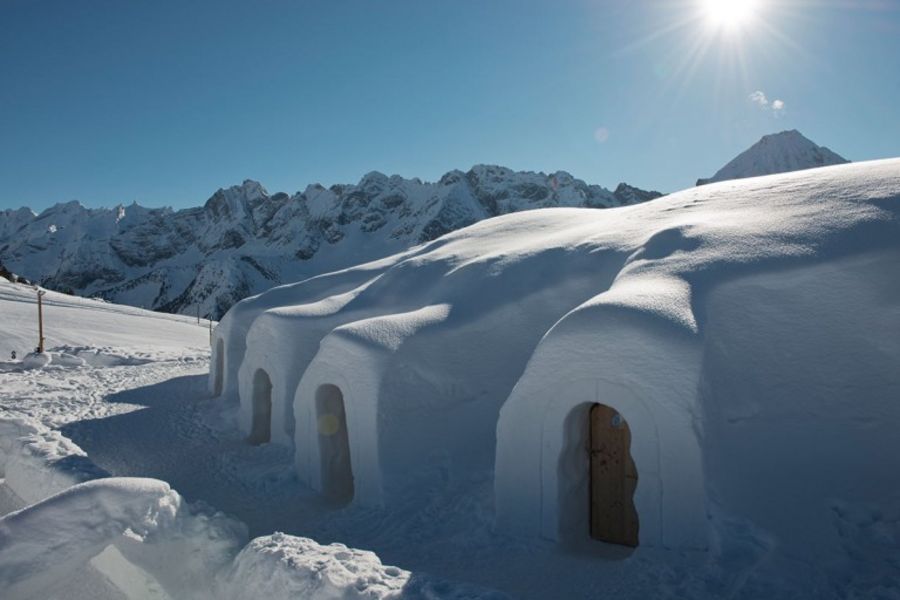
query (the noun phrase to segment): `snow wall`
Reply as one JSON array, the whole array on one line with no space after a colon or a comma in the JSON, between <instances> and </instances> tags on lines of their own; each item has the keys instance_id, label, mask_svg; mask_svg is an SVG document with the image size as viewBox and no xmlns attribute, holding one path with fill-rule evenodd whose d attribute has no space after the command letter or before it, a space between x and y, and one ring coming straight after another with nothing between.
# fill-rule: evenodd
<instances>
[{"instance_id":1,"label":"snow wall","mask_svg":"<svg viewBox=\"0 0 900 600\"><path fill-rule=\"evenodd\" d=\"M53 592L63 594L69 579L86 570L99 572L105 585L110 585L127 598L165 597L180 598L206 598L214 574L229 564L247 539L246 526L206 507L189 505L164 482L150 479L112 478L92 463L82 449L60 434L27 417L0 419L0 476L5 516L0 519L0 586L8 598L42 598Z\"/></svg>"},{"instance_id":2,"label":"snow wall","mask_svg":"<svg viewBox=\"0 0 900 600\"><path fill-rule=\"evenodd\" d=\"M413 496L435 479L493 478L497 522L503 532L566 541L585 537L588 505L584 418L593 402L607 404L622 414L632 430L631 452L640 477L634 499L640 517L640 544L702 549L709 544L712 505L791 536L792 513L818 531L827 530L821 510L803 515L799 496L750 505L741 484L774 491L787 475L772 464L776 457L749 449L777 432L793 482L823 502L831 489L876 502L900 489L884 472L900 467L899 453L883 453L884 440L867 429L896 426L900 409L888 400L897 397L898 326L896 253L900 239L900 160L854 164L704 186L638 206L601 210L551 208L490 219L382 261L276 289L236 305L217 330L225 348L224 387L240 397L243 431L253 432L254 378L261 369L271 379L270 442L294 446L298 474L314 488L325 492L339 479L352 481L349 501L378 505ZM838 450L823 450L819 432L843 423L855 449L841 455L846 481L827 489L825 460ZM323 394L340 399L338 414L322 414ZM864 476L877 477L880 483L849 489ZM334 445L328 437L343 427L346 443ZM775 422L778 411L807 416ZM790 451L792 438L805 452ZM812 538L796 536L798 547Z\"/></svg>"}]
</instances>

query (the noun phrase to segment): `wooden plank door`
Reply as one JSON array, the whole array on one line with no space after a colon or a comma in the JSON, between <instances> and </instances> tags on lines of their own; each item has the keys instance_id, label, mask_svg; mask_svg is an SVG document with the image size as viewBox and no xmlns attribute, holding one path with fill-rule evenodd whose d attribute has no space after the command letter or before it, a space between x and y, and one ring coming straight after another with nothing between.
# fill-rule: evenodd
<instances>
[{"instance_id":1,"label":"wooden plank door","mask_svg":"<svg viewBox=\"0 0 900 600\"><path fill-rule=\"evenodd\" d=\"M336 505L348 504L354 496L354 488L346 413L343 393L337 386L330 384L321 385L316 395L322 489L325 496Z\"/></svg>"},{"instance_id":2,"label":"wooden plank door","mask_svg":"<svg viewBox=\"0 0 900 600\"><path fill-rule=\"evenodd\" d=\"M600 404L595 404L590 412L590 533L592 538L600 541L634 547L638 545L639 520L633 499L638 477L635 465L630 455L631 434L627 423L613 408Z\"/></svg>"}]
</instances>

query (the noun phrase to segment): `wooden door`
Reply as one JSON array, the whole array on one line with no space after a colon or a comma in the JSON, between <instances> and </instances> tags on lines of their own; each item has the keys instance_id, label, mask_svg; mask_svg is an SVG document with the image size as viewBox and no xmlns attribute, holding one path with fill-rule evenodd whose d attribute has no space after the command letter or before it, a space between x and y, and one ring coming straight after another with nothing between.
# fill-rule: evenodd
<instances>
[{"instance_id":1,"label":"wooden door","mask_svg":"<svg viewBox=\"0 0 900 600\"><path fill-rule=\"evenodd\" d=\"M600 541L634 547L638 545L639 520L633 499L638 477L635 465L630 455L631 434L627 423L613 408L596 403L590 410L590 531L592 538Z\"/></svg>"},{"instance_id":2,"label":"wooden door","mask_svg":"<svg viewBox=\"0 0 900 600\"><path fill-rule=\"evenodd\" d=\"M324 384L318 390L316 396L322 490L325 496L336 505L343 505L350 502L354 495L354 488L346 413L343 394L337 386L330 384Z\"/></svg>"},{"instance_id":3,"label":"wooden door","mask_svg":"<svg viewBox=\"0 0 900 600\"><path fill-rule=\"evenodd\" d=\"M248 439L253 445L259 445L271 442L272 385L271 380L264 370L258 369L254 376L253 384L251 433Z\"/></svg>"}]
</instances>

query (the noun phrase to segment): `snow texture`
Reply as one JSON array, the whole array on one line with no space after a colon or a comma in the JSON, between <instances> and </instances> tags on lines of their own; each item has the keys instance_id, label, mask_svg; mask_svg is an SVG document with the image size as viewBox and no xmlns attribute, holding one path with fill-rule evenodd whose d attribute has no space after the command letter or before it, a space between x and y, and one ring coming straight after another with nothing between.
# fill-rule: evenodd
<instances>
[{"instance_id":1,"label":"snow texture","mask_svg":"<svg viewBox=\"0 0 900 600\"><path fill-rule=\"evenodd\" d=\"M374 553L349 548L341 544L321 545L309 539L276 533L253 540L241 553L226 578L225 594L220 598L236 600L252 597L285 598L307 598L313 600L329 600L335 598L350 600L393 600L437 598L449 600L501 600L508 597L502 594L456 584L451 585L425 577L414 576L408 571L389 566L384 566Z\"/></svg>"}]
</instances>

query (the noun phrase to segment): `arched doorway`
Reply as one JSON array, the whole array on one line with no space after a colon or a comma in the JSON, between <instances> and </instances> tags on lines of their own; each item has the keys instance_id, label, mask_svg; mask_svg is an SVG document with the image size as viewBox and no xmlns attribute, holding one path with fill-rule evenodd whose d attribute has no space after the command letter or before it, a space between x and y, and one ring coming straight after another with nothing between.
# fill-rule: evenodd
<instances>
[{"instance_id":1,"label":"arched doorway","mask_svg":"<svg viewBox=\"0 0 900 600\"><path fill-rule=\"evenodd\" d=\"M635 464L631 456L631 431L625 419L614 409L602 404L593 404L589 413L590 491L590 537L599 541L633 547L638 546L639 520L633 499L637 486L638 476Z\"/></svg>"},{"instance_id":2,"label":"arched doorway","mask_svg":"<svg viewBox=\"0 0 900 600\"><path fill-rule=\"evenodd\" d=\"M217 397L221 395L223 391L224 365L224 344L223 339L219 338L216 345L215 371L214 382L214 396Z\"/></svg>"},{"instance_id":3,"label":"arched doorway","mask_svg":"<svg viewBox=\"0 0 900 600\"><path fill-rule=\"evenodd\" d=\"M270 442L271 438L272 389L271 379L264 370L258 369L255 374L253 380L252 409L252 423L251 432L248 440L251 444L258 445Z\"/></svg>"},{"instance_id":4,"label":"arched doorway","mask_svg":"<svg viewBox=\"0 0 900 600\"><path fill-rule=\"evenodd\" d=\"M354 487L348 434L343 394L338 386L326 384L319 387L316 393L316 414L319 444L320 469L323 494L335 504L347 504L353 499Z\"/></svg>"}]
</instances>

